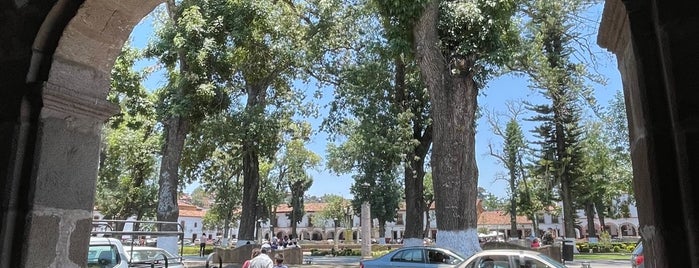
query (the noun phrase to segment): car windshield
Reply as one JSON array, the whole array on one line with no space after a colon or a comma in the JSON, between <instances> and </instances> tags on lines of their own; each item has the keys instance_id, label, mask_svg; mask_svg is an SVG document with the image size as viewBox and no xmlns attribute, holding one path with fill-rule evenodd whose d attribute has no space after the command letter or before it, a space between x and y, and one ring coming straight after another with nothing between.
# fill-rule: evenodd
<instances>
[{"instance_id":1,"label":"car windshield","mask_svg":"<svg viewBox=\"0 0 699 268\"><path fill-rule=\"evenodd\" d=\"M118 251L115 245L90 245L88 250L87 263L88 267L110 267L115 265L119 260L119 256Z\"/></svg>"}]
</instances>

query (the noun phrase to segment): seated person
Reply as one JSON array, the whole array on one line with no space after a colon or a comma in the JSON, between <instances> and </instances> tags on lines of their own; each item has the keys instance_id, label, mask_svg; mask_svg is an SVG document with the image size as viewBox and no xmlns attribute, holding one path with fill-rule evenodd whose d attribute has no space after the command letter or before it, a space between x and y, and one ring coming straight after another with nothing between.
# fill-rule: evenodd
<instances>
[{"instance_id":1,"label":"seated person","mask_svg":"<svg viewBox=\"0 0 699 268\"><path fill-rule=\"evenodd\" d=\"M444 261L444 257L443 253L439 252L436 252L433 257L432 260L433 262L438 263L443 263Z\"/></svg>"},{"instance_id":2,"label":"seated person","mask_svg":"<svg viewBox=\"0 0 699 268\"><path fill-rule=\"evenodd\" d=\"M481 263L479 267L482 268L494 268L494 260L487 258L489 259L484 259Z\"/></svg>"}]
</instances>

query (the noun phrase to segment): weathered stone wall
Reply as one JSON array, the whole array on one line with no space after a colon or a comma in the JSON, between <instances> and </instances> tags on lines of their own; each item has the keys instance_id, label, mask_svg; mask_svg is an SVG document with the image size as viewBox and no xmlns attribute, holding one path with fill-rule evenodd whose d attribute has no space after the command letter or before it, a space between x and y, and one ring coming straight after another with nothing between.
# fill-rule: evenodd
<instances>
[{"instance_id":1,"label":"weathered stone wall","mask_svg":"<svg viewBox=\"0 0 699 268\"><path fill-rule=\"evenodd\" d=\"M695 168L699 157L699 93L699 83L697 79L699 56L699 13L699 1L661 1L640 0L636 1L606 0L598 37L598 43L616 55L622 79L629 121L631 154L634 180L633 186L639 213L640 233L644 242L645 267L699 267L699 231L695 223L699 221L696 198L699 189L697 182L699 171Z\"/></svg>"},{"instance_id":2,"label":"weathered stone wall","mask_svg":"<svg viewBox=\"0 0 699 268\"><path fill-rule=\"evenodd\" d=\"M252 250L259 247L258 245L249 244L230 249L215 248L212 260L214 264L218 264L219 260L223 263L234 263L241 264L251 257ZM284 254L284 263L288 265L295 265L302 264L303 260L303 252L301 248L288 248L284 249L273 250L268 254L273 260L276 253Z\"/></svg>"}]
</instances>

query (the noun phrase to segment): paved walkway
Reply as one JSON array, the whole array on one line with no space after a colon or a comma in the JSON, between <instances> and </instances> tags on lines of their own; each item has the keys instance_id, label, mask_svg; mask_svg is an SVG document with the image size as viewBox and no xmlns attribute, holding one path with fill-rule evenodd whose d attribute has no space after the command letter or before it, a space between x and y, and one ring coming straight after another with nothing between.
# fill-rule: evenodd
<instances>
[{"instance_id":1,"label":"paved walkway","mask_svg":"<svg viewBox=\"0 0 699 268\"><path fill-rule=\"evenodd\" d=\"M312 264L289 265L290 268L300 267L309 268L323 267L328 268L339 268L358 267L360 258L358 257L345 257L341 256L335 257L312 256ZM573 268L587 268L583 265L588 264L590 268L626 268L630 267L630 261L605 261L596 260L594 261L570 261L565 263L566 267ZM202 257L190 256L185 256L185 266L189 268L206 268L206 259ZM223 264L221 268L240 268L242 264ZM209 267L218 267L218 263L209 263Z\"/></svg>"}]
</instances>

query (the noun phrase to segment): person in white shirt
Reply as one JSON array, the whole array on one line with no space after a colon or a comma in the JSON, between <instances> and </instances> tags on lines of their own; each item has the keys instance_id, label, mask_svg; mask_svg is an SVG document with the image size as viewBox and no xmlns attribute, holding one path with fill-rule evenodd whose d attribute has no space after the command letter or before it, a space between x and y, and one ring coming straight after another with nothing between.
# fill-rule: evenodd
<instances>
[{"instance_id":1,"label":"person in white shirt","mask_svg":"<svg viewBox=\"0 0 699 268\"><path fill-rule=\"evenodd\" d=\"M250 268L273 268L274 264L273 260L269 257L270 249L269 247L261 247L260 250L260 254L252 259L250 262Z\"/></svg>"}]
</instances>

